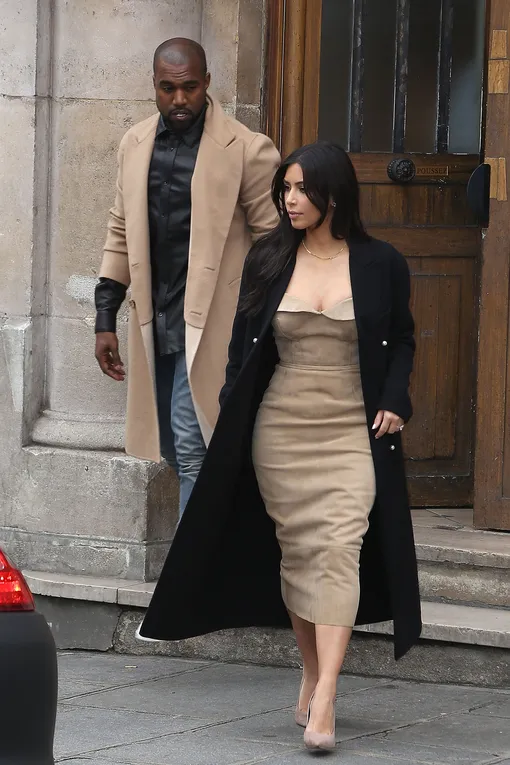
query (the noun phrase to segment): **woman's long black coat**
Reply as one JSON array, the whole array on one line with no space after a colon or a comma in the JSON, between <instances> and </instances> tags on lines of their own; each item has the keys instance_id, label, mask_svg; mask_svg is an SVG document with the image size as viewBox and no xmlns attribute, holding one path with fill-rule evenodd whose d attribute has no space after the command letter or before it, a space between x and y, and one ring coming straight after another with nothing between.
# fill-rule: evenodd
<instances>
[{"instance_id":1,"label":"woman's long black coat","mask_svg":"<svg viewBox=\"0 0 510 765\"><path fill-rule=\"evenodd\" d=\"M268 293L264 307L255 318L238 312L234 325L220 416L200 473L167 558L141 630L142 636L170 640L182 639L226 628L249 626L288 626L289 620L281 598L279 566L281 557L272 520L267 516L258 488L251 456L252 433L257 410L279 359L272 329L272 319L288 286L296 260L292 260ZM387 435L376 441L371 426L379 409L392 411L407 421L412 413L408 389L414 351L413 320L409 310L409 271L404 257L388 244L374 239L363 242L349 242L352 291L359 342L360 371L376 478L377 496L362 547L360 565L361 596L357 624L394 620L395 657L399 658L417 641L421 630L420 606L415 551L408 501L400 434Z\"/></svg>"}]
</instances>

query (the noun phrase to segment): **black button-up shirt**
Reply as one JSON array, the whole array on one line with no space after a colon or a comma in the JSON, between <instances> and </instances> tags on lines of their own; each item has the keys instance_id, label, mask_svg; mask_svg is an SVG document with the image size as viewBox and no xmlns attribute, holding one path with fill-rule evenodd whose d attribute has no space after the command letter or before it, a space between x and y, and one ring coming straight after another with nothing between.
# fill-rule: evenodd
<instances>
[{"instance_id":1,"label":"black button-up shirt","mask_svg":"<svg viewBox=\"0 0 510 765\"><path fill-rule=\"evenodd\" d=\"M181 134L170 131L161 116L157 128L154 148L149 171L148 194L149 220L153 282L153 295L155 310L155 334L157 350L163 355L176 352L184 349L184 298L188 267L191 215L191 184L204 124L205 110L188 130Z\"/></svg>"},{"instance_id":2,"label":"black button-up shirt","mask_svg":"<svg viewBox=\"0 0 510 765\"><path fill-rule=\"evenodd\" d=\"M189 129L181 134L168 129L162 117L158 123L148 179L148 206L153 290L155 342L157 353L164 355L183 350L185 330L184 317L184 299L187 276L191 219L191 183L205 120L205 109ZM115 331L115 316L125 296L125 287L110 279L101 279L96 288L96 308L98 312L95 331Z\"/></svg>"}]
</instances>

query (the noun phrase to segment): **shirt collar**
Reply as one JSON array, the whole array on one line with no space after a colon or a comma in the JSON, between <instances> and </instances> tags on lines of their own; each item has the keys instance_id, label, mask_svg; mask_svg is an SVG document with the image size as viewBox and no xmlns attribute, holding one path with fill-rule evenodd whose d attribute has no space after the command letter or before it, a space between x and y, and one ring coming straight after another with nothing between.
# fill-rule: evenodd
<instances>
[{"instance_id":1,"label":"shirt collar","mask_svg":"<svg viewBox=\"0 0 510 765\"><path fill-rule=\"evenodd\" d=\"M162 115L160 115L156 131L156 137L158 137L164 133L165 133L175 139L181 140L190 147L192 147L200 141L204 127L207 104L207 102L195 121L187 130L182 133L177 133L168 128L164 120Z\"/></svg>"}]
</instances>

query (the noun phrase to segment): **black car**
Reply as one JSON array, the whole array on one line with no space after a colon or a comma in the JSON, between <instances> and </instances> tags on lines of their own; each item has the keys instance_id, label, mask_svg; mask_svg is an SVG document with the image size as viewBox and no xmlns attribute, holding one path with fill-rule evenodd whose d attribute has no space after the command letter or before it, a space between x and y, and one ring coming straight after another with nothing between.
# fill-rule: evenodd
<instances>
[{"instance_id":1,"label":"black car","mask_svg":"<svg viewBox=\"0 0 510 765\"><path fill-rule=\"evenodd\" d=\"M0 765L54 765L53 744L57 704L57 659L55 643L49 627L44 617L36 611L33 597L20 571L15 568L0 548Z\"/></svg>"}]
</instances>

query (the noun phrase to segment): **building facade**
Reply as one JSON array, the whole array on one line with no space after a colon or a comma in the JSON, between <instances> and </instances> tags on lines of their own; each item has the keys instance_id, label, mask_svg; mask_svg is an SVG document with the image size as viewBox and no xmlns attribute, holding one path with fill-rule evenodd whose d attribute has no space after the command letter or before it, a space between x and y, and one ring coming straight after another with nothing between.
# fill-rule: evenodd
<instances>
[{"instance_id":1,"label":"building facade","mask_svg":"<svg viewBox=\"0 0 510 765\"><path fill-rule=\"evenodd\" d=\"M23 566L37 570L142 580L155 578L172 535L177 513L177 486L171 470L130 458L122 452L125 387L102 377L93 356L94 290L116 174L116 149L123 132L152 112L151 53L164 38L184 35L200 41L207 50L215 93L228 111L253 128L267 130L284 153L315 138L333 139L348 147L362 183L362 212L371 232L394 243L410 259L418 348L413 384L416 414L405 435L412 503L418 507L474 507L475 527L510 531L510 432L508 428L510 224L506 164L510 151L509 49L510 0L267 0L8 0L0 0L3 22L0 32L1 109L4 139L0 148L2 175L0 262L0 540ZM484 165L490 165L490 213L485 215ZM126 315L120 321L121 350L125 348Z\"/></svg>"}]
</instances>

